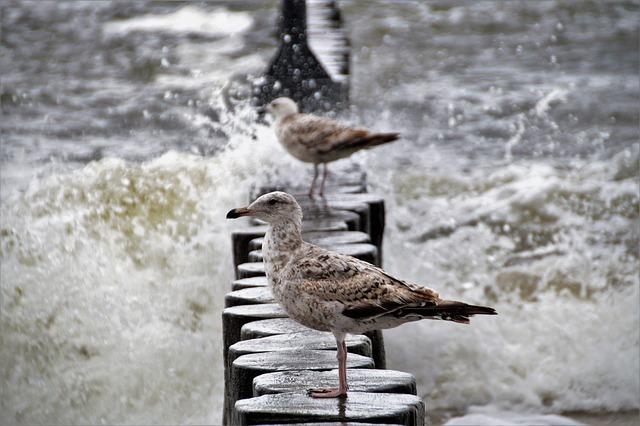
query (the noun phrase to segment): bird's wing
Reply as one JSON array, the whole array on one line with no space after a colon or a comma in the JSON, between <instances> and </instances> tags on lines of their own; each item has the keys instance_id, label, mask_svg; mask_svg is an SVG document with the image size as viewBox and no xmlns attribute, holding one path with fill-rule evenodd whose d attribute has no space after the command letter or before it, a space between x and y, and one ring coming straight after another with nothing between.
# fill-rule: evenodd
<instances>
[{"instance_id":1,"label":"bird's wing","mask_svg":"<svg viewBox=\"0 0 640 426\"><path fill-rule=\"evenodd\" d=\"M285 118L281 124L282 133L285 138L295 139L299 143L311 150L313 150L321 154L338 149L348 141L357 140L368 137L369 133L366 129L354 128L332 119L308 114L297 114L293 116Z\"/></svg>"},{"instance_id":2,"label":"bird's wing","mask_svg":"<svg viewBox=\"0 0 640 426\"><path fill-rule=\"evenodd\" d=\"M416 307L435 306L440 300L438 293L431 289L402 281L391 276L381 269L352 257L335 253L309 244L306 248L304 257L299 259L295 263L295 269L290 274L289 279L297 281L298 285L304 286L304 292L325 301L337 301L344 305L343 314L355 318L373 317L386 314L405 307Z\"/></svg>"}]
</instances>

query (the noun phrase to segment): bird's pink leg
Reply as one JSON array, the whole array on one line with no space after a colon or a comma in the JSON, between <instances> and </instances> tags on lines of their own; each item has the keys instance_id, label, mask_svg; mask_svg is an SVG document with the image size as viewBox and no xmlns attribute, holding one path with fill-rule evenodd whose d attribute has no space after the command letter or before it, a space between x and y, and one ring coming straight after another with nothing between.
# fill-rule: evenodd
<instances>
[{"instance_id":1,"label":"bird's pink leg","mask_svg":"<svg viewBox=\"0 0 640 426\"><path fill-rule=\"evenodd\" d=\"M339 385L341 390L346 394L348 390L347 377L347 363L346 365L347 357L347 349L346 344L343 339L341 344L342 348L342 352L343 356L342 360L339 360L339 375L340 373L339 381Z\"/></svg>"},{"instance_id":2,"label":"bird's pink leg","mask_svg":"<svg viewBox=\"0 0 640 426\"><path fill-rule=\"evenodd\" d=\"M339 388L319 389L313 389L309 390L309 396L316 398L334 398L347 396L348 387L347 380L347 351L346 344L344 341L344 335L336 335L337 347L337 355L339 371Z\"/></svg>"},{"instance_id":3,"label":"bird's pink leg","mask_svg":"<svg viewBox=\"0 0 640 426\"><path fill-rule=\"evenodd\" d=\"M312 182L308 193L309 197L313 197L313 192L318 175L318 164L316 163L314 163L314 174Z\"/></svg>"},{"instance_id":4,"label":"bird's pink leg","mask_svg":"<svg viewBox=\"0 0 640 426\"><path fill-rule=\"evenodd\" d=\"M324 195L324 190L325 184L328 174L328 167L327 163L324 163L323 173L323 177L322 177L320 190L319 195Z\"/></svg>"}]
</instances>

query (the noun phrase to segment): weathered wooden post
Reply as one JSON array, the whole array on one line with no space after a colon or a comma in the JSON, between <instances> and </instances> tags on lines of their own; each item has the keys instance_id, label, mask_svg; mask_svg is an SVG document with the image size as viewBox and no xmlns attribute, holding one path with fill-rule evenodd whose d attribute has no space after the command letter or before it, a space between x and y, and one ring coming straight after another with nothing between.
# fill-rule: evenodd
<instances>
[{"instance_id":1,"label":"weathered wooden post","mask_svg":"<svg viewBox=\"0 0 640 426\"><path fill-rule=\"evenodd\" d=\"M334 80L330 74L334 65L328 71L311 49L309 45L307 34L307 5L305 0L282 0L282 11L279 22L279 45L278 50L271 62L264 77L254 85L254 100L257 105L263 105L280 96L286 96L296 101L303 111L330 110L334 111L344 108L348 99L348 79L337 81L339 75L348 76L348 55L342 65L337 64Z\"/></svg>"},{"instance_id":2,"label":"weathered wooden post","mask_svg":"<svg viewBox=\"0 0 640 426\"><path fill-rule=\"evenodd\" d=\"M328 333L318 333L286 334L256 339L240 341L229 347L225 368L225 376L227 392L225 396L225 418L233 419L233 406L238 399L251 397L253 393L253 377L266 372L285 371L303 369L329 369L326 359L333 357L335 364L336 345L334 336ZM348 351L355 355L355 360L351 367L369 366L373 363L370 357L371 353L371 344L368 338L361 336L351 336L345 341ZM333 355L318 354L317 351L328 351ZM302 356L307 353L306 359Z\"/></svg>"},{"instance_id":3,"label":"weathered wooden post","mask_svg":"<svg viewBox=\"0 0 640 426\"><path fill-rule=\"evenodd\" d=\"M235 405L238 400L253 397L253 379L261 374L280 371L304 370L325 371L334 369L336 365L336 352L328 350L307 350L284 351L246 354L235 359L231 366L230 381L231 379L229 402ZM347 359L347 368L373 368L373 360L369 357L351 353ZM243 422L236 422L237 425Z\"/></svg>"},{"instance_id":4,"label":"weathered wooden post","mask_svg":"<svg viewBox=\"0 0 640 426\"><path fill-rule=\"evenodd\" d=\"M418 396L408 394L352 392L347 398L330 399L318 398L312 398L303 393L288 393L270 394L243 400L237 402L235 407L240 424L247 425L316 422L338 422L343 425L347 422L403 425L412 426L424 426L425 408L423 402Z\"/></svg>"},{"instance_id":5,"label":"weathered wooden post","mask_svg":"<svg viewBox=\"0 0 640 426\"><path fill-rule=\"evenodd\" d=\"M307 390L312 383L314 387L329 388L338 387L338 370L322 371L301 370L303 371L287 371L264 374L255 378L253 383L254 395L258 396L269 394L296 392L302 393ZM369 369L354 369L347 372L350 390L356 392L385 393L395 393L416 395L416 381L414 376L408 373L391 370Z\"/></svg>"}]
</instances>

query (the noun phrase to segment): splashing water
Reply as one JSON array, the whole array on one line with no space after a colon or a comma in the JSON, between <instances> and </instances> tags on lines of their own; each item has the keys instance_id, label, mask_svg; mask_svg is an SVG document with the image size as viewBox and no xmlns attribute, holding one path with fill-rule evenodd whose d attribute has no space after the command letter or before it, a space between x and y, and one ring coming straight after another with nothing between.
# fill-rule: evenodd
<instances>
[{"instance_id":1,"label":"splashing water","mask_svg":"<svg viewBox=\"0 0 640 426\"><path fill-rule=\"evenodd\" d=\"M232 276L229 258L229 228L223 219L228 207L245 203L249 187L257 182L252 170L268 168L275 158L283 158L269 129L261 128L259 143L244 136L231 137L230 147L211 159L173 152L140 164L110 158L94 162L79 170L32 181L26 192L3 204L2 243L2 343L0 353L3 382L3 423L47 423L51 418L60 423L128 422L209 423L217 421L220 401L211 397L222 392L220 311Z\"/></svg>"},{"instance_id":2,"label":"splashing water","mask_svg":"<svg viewBox=\"0 0 640 426\"><path fill-rule=\"evenodd\" d=\"M387 194L386 269L398 276L434 287L444 296L496 306L499 317L475 319L471 326L424 321L386 332L389 367L414 373L428 410L464 415L449 423L573 424L555 414L579 412L599 413L639 409L638 180L637 116L628 112L637 99L636 63L624 47L635 43L637 5L620 2L613 7L555 2L498 2L488 14L484 4L388 3L382 16L374 4L344 4L345 16L353 23L354 57L353 120L380 130L402 130L405 140L354 156L368 171L371 192ZM226 210L244 204L251 186L283 176L308 176L308 168L289 159L247 104L246 74L260 72L274 48L264 43L273 27L273 7L257 5L249 12L235 10L231 3L199 7L152 3L14 3L2 14L17 66L3 60L3 129L0 240L1 309L0 314L0 424L219 423L223 386L220 312L232 275ZM193 31L180 23L185 16L195 16L205 27ZM233 26L206 27L223 14ZM580 22L591 22L592 33L582 31ZM372 105L371 99L385 99L385 105ZM43 71L40 57L51 59Z\"/></svg>"}]
</instances>

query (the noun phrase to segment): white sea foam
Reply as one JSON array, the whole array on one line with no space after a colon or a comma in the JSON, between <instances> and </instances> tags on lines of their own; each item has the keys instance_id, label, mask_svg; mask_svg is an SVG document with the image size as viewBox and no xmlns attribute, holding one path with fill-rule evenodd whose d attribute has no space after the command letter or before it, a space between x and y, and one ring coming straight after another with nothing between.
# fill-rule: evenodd
<instances>
[{"instance_id":1,"label":"white sea foam","mask_svg":"<svg viewBox=\"0 0 640 426\"><path fill-rule=\"evenodd\" d=\"M79 170L34 180L26 192L14 194L2 204L2 344L0 348L0 373L6 385L2 391L2 423L43 423L54 419L60 423L218 423L222 388L220 310L231 275L229 255L229 224L222 219L227 208L243 204L259 169L263 179L283 166L285 174L299 173L303 167L284 156L270 129L248 125L250 112L240 110L236 115L221 117L221 124L203 123L228 131L229 147L211 159L172 152L138 165L113 158L94 162ZM433 286L445 295L496 306L500 314L497 318L479 318L469 327L439 322L409 324L386 333L390 367L413 372L429 408L463 410L471 404L524 413L557 413L569 411L609 411L638 408L638 371L638 287L635 262L625 254L624 245L601 245L590 242L606 220L606 231L615 235L629 228L629 219L589 217L564 202L577 196L594 206L618 206L626 200L637 203L633 178L624 178L628 156L621 154L613 164L595 163L571 173L538 164L511 166L493 172L465 175L434 170L415 176L392 172L393 191L385 187L388 176L371 174L374 188L397 196L388 198L389 207L386 267L399 276ZM491 218L485 223L461 227L450 236L411 242L429 216L464 216L468 210L477 211L474 217ZM556 233L548 242L514 254L516 234L537 218L548 218L544 225ZM384 171L385 148L367 155L370 168ZM491 211L482 210L482 205L495 205ZM492 228L490 222L501 222L500 229ZM395 227L402 216L405 225Z\"/></svg>"},{"instance_id":2,"label":"white sea foam","mask_svg":"<svg viewBox=\"0 0 640 426\"><path fill-rule=\"evenodd\" d=\"M346 11L361 49L354 51L355 70L368 69L352 80L352 99L370 119L354 120L384 130L401 130L406 140L357 155L367 167L372 192L385 194L388 215L384 266L396 275L433 286L444 295L497 306L499 317L475 319L470 327L439 322L406 325L386 333L390 366L416 374L427 408L467 412L467 423L566 422L550 415L575 410L599 412L638 408L638 152L638 145L623 148L633 140L635 94L639 90L634 64L625 53L633 43L637 19L623 7L577 6L592 32L568 24L556 35L558 16L576 11L564 2L512 2L497 15L482 3L435 8L428 4L405 5L384 16L370 2L347 2ZM20 2L6 14L18 56L6 63L9 99L6 126L10 141L3 146L0 228L0 424L219 423L222 390L220 312L231 274L229 226L223 218L226 209L242 204L257 171L266 180L284 166L283 174L296 177L309 168L290 162L268 129L250 127L248 111L225 115L228 92L213 90L211 112L198 107L186 110L161 100L165 91L217 86L215 80L260 68L259 60L272 54L252 29L252 15L211 6L177 6L174 12L108 22L112 5L100 2ZM133 58L159 60L163 67L145 89L155 110L191 121L198 140L173 145L168 129L149 120L147 133L137 127L138 99L122 98L132 83L121 70ZM165 145L184 150L192 143L203 146L209 133L229 136L230 146L210 159L173 152L151 160ZM128 38L135 32L174 38L162 52L147 52L145 46L90 40L102 29L108 38ZM91 158L94 153L146 159L141 164L108 158L83 167L74 157ZM96 95L123 117L103 129L104 107ZM553 54L559 61L550 68L532 66ZM370 98L382 98L391 108L377 111ZM495 159L512 147L511 165ZM572 55L576 45L593 47L583 55ZM21 192L25 180L37 174L27 192ZM119 17L129 10L119 2L115 12ZM410 54L397 61L398 46ZM49 104L48 98L80 108ZM485 36L467 38L469 30ZM611 47L611 55L596 54ZM35 66L47 59L51 66Z\"/></svg>"},{"instance_id":3,"label":"white sea foam","mask_svg":"<svg viewBox=\"0 0 640 426\"><path fill-rule=\"evenodd\" d=\"M567 89L555 88L537 102L534 109L537 115L541 117L545 116L553 104L561 103L566 102L568 93Z\"/></svg>"},{"instance_id":4,"label":"white sea foam","mask_svg":"<svg viewBox=\"0 0 640 426\"><path fill-rule=\"evenodd\" d=\"M536 426L578 426L582 424L566 417L555 415L526 415L510 413L493 413L491 414L469 414L464 416L451 419L446 422L444 426Z\"/></svg>"},{"instance_id":5,"label":"white sea foam","mask_svg":"<svg viewBox=\"0 0 640 426\"><path fill-rule=\"evenodd\" d=\"M419 322L385 332L389 366L417 374L418 388L430 409L465 409L471 404L500 410L550 414L574 411L601 412L639 409L640 383L638 376L640 315L637 258L629 254L626 244L637 242L637 175L622 173L629 161L637 161L637 146L618 155L619 161L586 163L569 170L534 161L488 170L476 169L465 173L453 172L446 161L431 161L425 156L419 158L427 167L413 175L390 168L386 154L367 153L368 167L391 172L370 176L374 191L397 195L388 199L389 225L384 253L395 253L384 258L387 269L405 278L437 288L443 296L495 306L500 316L475 319L470 327L447 323ZM424 233L440 224L450 225L449 234ZM479 417L470 417L459 423L479 421Z\"/></svg>"},{"instance_id":6,"label":"white sea foam","mask_svg":"<svg viewBox=\"0 0 640 426\"><path fill-rule=\"evenodd\" d=\"M104 28L107 33L125 33L137 31L146 32L160 32L190 34L199 34L207 36L228 36L244 32L250 28L253 22L249 13L243 12L231 12L224 8L218 8L212 11L208 11L192 5L186 5L171 13L159 15L155 14L144 15L120 21L113 21L106 24Z\"/></svg>"},{"instance_id":7,"label":"white sea foam","mask_svg":"<svg viewBox=\"0 0 640 426\"><path fill-rule=\"evenodd\" d=\"M264 176L255 170L267 170L275 163L286 168L288 164L270 130L262 126L251 130L259 137L255 141L229 118L226 126L236 128L227 149L211 159L172 152L141 164L106 158L69 173L60 173L32 181L26 193L16 193L2 204L1 252L2 296L0 375L3 380L0 423L4 424L187 423L218 423L223 385L220 316L223 300L231 279L229 223L223 219L228 209L246 203L249 186Z\"/></svg>"}]
</instances>

